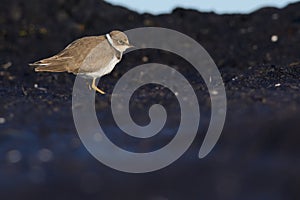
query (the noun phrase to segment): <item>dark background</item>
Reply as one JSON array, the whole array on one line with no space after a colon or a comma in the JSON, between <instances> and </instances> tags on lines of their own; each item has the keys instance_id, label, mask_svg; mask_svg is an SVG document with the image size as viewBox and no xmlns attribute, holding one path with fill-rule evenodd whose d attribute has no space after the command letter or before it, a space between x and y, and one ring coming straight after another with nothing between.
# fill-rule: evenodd
<instances>
[{"instance_id":1,"label":"dark background","mask_svg":"<svg viewBox=\"0 0 300 200\"><path fill-rule=\"evenodd\" d=\"M300 199L299 123L300 117L300 63L300 3L295 3L282 9L264 8L248 15L219 15L212 13L202 13L194 10L176 9L170 14L155 16L148 14L140 14L101 1L85 0L47 0L43 1L31 0L0 0L0 117L0 188L0 199L145 199L149 200L182 199ZM201 110L201 121L198 135L192 146L181 158L171 165L161 170L145 174L129 174L113 170L103 165L92 157L81 143L77 135L73 122L71 106L72 89L75 76L65 73L57 74L35 73L28 63L53 55L77 38L88 35L101 35L115 29L125 30L146 26L157 26L177 30L191 37L200 43L210 54L219 68L225 84L228 101L228 111L225 126L220 139L211 153L203 159L198 159L197 154L209 122L210 112L209 96L200 76L194 73L188 63L169 53L150 50L132 52L125 55L122 61L111 74L102 78L99 84L109 94L96 96L96 109L99 120L112 140L128 148L135 148L141 151L159 147L169 141L176 132L176 123L169 123L165 130L156 141L131 141L123 135L118 139L120 130L114 127L110 109L110 94L116 81L131 68L146 61L163 63L173 67L185 75L198 94ZM141 89L133 95L131 113L138 124L147 124L147 107L156 102L164 104L172 115L179 110L176 99L166 88L151 85ZM279 38L275 43L270 39L275 35Z\"/></svg>"}]
</instances>

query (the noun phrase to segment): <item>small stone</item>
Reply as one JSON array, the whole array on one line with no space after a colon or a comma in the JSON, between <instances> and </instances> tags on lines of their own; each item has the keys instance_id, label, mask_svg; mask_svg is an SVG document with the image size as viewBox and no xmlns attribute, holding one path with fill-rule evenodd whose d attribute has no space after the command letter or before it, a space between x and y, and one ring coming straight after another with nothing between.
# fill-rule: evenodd
<instances>
[{"instance_id":1,"label":"small stone","mask_svg":"<svg viewBox=\"0 0 300 200\"><path fill-rule=\"evenodd\" d=\"M218 91L216 90L212 90L211 93L213 95L218 95Z\"/></svg>"},{"instance_id":2,"label":"small stone","mask_svg":"<svg viewBox=\"0 0 300 200\"><path fill-rule=\"evenodd\" d=\"M4 124L6 121L6 119L2 117L0 117L0 124Z\"/></svg>"},{"instance_id":3,"label":"small stone","mask_svg":"<svg viewBox=\"0 0 300 200\"><path fill-rule=\"evenodd\" d=\"M8 62L4 64L3 63L2 68L7 69L12 66L12 62Z\"/></svg>"},{"instance_id":4,"label":"small stone","mask_svg":"<svg viewBox=\"0 0 300 200\"><path fill-rule=\"evenodd\" d=\"M51 150L45 148L40 150L39 149L37 156L40 161L44 162L48 162L52 160L53 158L53 154Z\"/></svg>"},{"instance_id":5,"label":"small stone","mask_svg":"<svg viewBox=\"0 0 300 200\"><path fill-rule=\"evenodd\" d=\"M48 33L48 30L46 28L42 27L39 29L39 33L44 35Z\"/></svg>"},{"instance_id":6,"label":"small stone","mask_svg":"<svg viewBox=\"0 0 300 200\"><path fill-rule=\"evenodd\" d=\"M277 42L279 38L278 37L277 35L272 35L271 40L273 42Z\"/></svg>"},{"instance_id":7,"label":"small stone","mask_svg":"<svg viewBox=\"0 0 300 200\"><path fill-rule=\"evenodd\" d=\"M239 78L236 76L232 78L232 81L235 81Z\"/></svg>"},{"instance_id":8,"label":"small stone","mask_svg":"<svg viewBox=\"0 0 300 200\"><path fill-rule=\"evenodd\" d=\"M103 139L102 135L98 133L95 133L93 137L93 139L97 142L101 142Z\"/></svg>"},{"instance_id":9,"label":"small stone","mask_svg":"<svg viewBox=\"0 0 300 200\"><path fill-rule=\"evenodd\" d=\"M272 59L272 57L270 53L266 53L265 58L267 59L265 60L271 61Z\"/></svg>"},{"instance_id":10,"label":"small stone","mask_svg":"<svg viewBox=\"0 0 300 200\"><path fill-rule=\"evenodd\" d=\"M279 18L279 14L278 13L274 13L273 15L272 13L272 20L278 20Z\"/></svg>"},{"instance_id":11,"label":"small stone","mask_svg":"<svg viewBox=\"0 0 300 200\"><path fill-rule=\"evenodd\" d=\"M22 158L22 156L20 152L21 151L16 150L12 150L8 152L7 153L7 160L11 163L15 163L19 162Z\"/></svg>"},{"instance_id":12,"label":"small stone","mask_svg":"<svg viewBox=\"0 0 300 200\"><path fill-rule=\"evenodd\" d=\"M282 84L279 83L275 84L275 87L280 87L281 85Z\"/></svg>"},{"instance_id":13,"label":"small stone","mask_svg":"<svg viewBox=\"0 0 300 200\"><path fill-rule=\"evenodd\" d=\"M16 77L14 76L9 75L8 78L8 80L15 80Z\"/></svg>"},{"instance_id":14,"label":"small stone","mask_svg":"<svg viewBox=\"0 0 300 200\"><path fill-rule=\"evenodd\" d=\"M142 59L143 62L148 62L149 60L150 59L146 56L143 56Z\"/></svg>"},{"instance_id":15,"label":"small stone","mask_svg":"<svg viewBox=\"0 0 300 200\"><path fill-rule=\"evenodd\" d=\"M76 148L80 147L81 143L80 139L76 138L72 138L71 141L70 145L71 145L72 148Z\"/></svg>"}]
</instances>

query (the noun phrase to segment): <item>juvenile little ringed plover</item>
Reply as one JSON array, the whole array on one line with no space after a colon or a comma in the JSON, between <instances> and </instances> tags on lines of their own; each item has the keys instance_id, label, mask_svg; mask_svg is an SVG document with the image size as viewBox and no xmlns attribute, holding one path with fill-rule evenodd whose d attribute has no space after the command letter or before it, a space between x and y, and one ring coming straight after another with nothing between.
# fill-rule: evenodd
<instances>
[{"instance_id":1,"label":"juvenile little ringed plover","mask_svg":"<svg viewBox=\"0 0 300 200\"><path fill-rule=\"evenodd\" d=\"M117 63L119 63L122 57L123 52L127 49L133 47L129 42L128 38L125 33L115 30L105 35L84 37L76 40L67 46L67 47L57 54L53 56L33 63L28 65L35 67L35 72L67 72L93 78L91 88L96 91L102 94L105 94L105 92L98 88L95 84L96 79L102 77L102 76L111 72Z\"/></svg>"}]
</instances>

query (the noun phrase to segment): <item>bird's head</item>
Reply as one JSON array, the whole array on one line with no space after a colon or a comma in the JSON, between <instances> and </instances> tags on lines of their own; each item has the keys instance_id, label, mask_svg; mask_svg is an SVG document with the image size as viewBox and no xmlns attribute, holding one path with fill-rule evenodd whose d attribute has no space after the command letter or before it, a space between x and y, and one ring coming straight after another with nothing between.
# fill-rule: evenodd
<instances>
[{"instance_id":1,"label":"bird's head","mask_svg":"<svg viewBox=\"0 0 300 200\"><path fill-rule=\"evenodd\" d=\"M124 33L120 31L113 31L109 33L110 36L112 40L113 44L112 44L118 51L123 52L127 49L132 47L134 46L130 44L128 38L125 33Z\"/></svg>"}]
</instances>

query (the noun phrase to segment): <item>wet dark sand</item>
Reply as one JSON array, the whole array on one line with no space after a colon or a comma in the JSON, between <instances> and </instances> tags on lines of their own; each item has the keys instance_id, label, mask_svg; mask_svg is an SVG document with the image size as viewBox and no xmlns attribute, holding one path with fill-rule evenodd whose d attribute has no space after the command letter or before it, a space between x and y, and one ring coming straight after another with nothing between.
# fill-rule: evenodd
<instances>
[{"instance_id":1,"label":"wet dark sand","mask_svg":"<svg viewBox=\"0 0 300 200\"><path fill-rule=\"evenodd\" d=\"M177 9L171 14L156 16L146 14L142 15L98 1L39 1L2 0L0 7L0 176L0 199L9 199L167 199L300 199L300 174L299 145L300 91L300 55L300 4L293 4L283 9L265 8L248 15L217 15L213 13L201 13L191 10ZM143 26L159 26L177 30L197 40L210 54L219 68L225 84L228 100L228 111L224 129L218 143L210 154L203 159L198 159L197 155L209 122L210 112L209 94L201 79L186 62L167 53L160 54L152 50L134 52L125 55L123 60L110 75L103 77L99 85L109 94L96 96L96 108L99 121L113 141L125 148L143 151L159 148L171 140L176 131L175 123L170 123L162 134L154 140L132 141L120 132L114 125L110 109L110 95L117 80L132 67L143 63L143 56L151 62L160 62L176 68L188 78L198 95L201 109L201 121L198 135L190 149L178 160L170 166L159 171L145 174L129 174L116 171L101 164L90 155L80 141L73 122L71 106L72 102L72 88L75 77L70 74L35 73L27 64L42 58L55 54L73 40L82 36L103 34L114 29L125 30ZM151 86L140 89L132 98L132 113L138 124L147 124L147 110L144 106L159 102L165 105L175 120L178 109L175 97L166 89Z\"/></svg>"}]
</instances>

